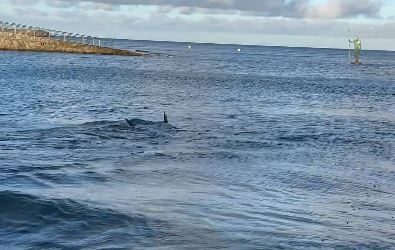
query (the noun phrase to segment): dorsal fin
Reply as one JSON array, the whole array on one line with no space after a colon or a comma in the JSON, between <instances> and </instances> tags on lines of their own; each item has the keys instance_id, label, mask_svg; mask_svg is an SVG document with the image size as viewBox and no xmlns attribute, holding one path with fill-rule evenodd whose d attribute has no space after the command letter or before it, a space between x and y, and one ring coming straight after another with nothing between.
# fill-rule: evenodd
<instances>
[{"instance_id":1,"label":"dorsal fin","mask_svg":"<svg viewBox=\"0 0 395 250\"><path fill-rule=\"evenodd\" d=\"M164 114L164 118L163 122L167 124L168 123L168 119L166 114L167 113L163 112Z\"/></svg>"}]
</instances>

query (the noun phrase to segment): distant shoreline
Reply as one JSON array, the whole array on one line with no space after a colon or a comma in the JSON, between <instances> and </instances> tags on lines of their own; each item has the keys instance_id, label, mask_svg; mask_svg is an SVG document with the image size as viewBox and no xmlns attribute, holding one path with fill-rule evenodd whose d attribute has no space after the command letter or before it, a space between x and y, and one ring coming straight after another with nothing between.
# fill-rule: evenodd
<instances>
[{"instance_id":1,"label":"distant shoreline","mask_svg":"<svg viewBox=\"0 0 395 250\"><path fill-rule=\"evenodd\" d=\"M104 38L102 39L117 40L122 40L137 41L142 42L146 41L148 42L169 43L176 43L188 45L209 45L230 46L235 46L236 48L241 46L250 47L258 47L279 48L291 48L299 49L297 48L304 49L318 49L339 50L347 50L348 52L348 48L326 47L322 47L294 46L278 45L274 45L252 44L247 44L225 43L203 42L179 41L157 40L138 39L120 38ZM395 50L375 49L371 49L363 48L363 51L376 51L391 52L395 52Z\"/></svg>"}]
</instances>

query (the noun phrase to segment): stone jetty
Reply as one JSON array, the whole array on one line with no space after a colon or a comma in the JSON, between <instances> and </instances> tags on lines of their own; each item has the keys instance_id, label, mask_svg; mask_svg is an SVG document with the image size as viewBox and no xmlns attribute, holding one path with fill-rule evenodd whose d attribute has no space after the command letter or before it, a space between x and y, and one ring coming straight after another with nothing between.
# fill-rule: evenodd
<instances>
[{"instance_id":1,"label":"stone jetty","mask_svg":"<svg viewBox=\"0 0 395 250\"><path fill-rule=\"evenodd\" d=\"M43 52L73 53L86 54L110 55L127 56L142 56L147 55L144 53L131 51L99 46L84 44L76 42L56 40L56 39L49 37L45 31L26 31L21 32L9 30L0 31L0 50L26 51Z\"/></svg>"}]
</instances>

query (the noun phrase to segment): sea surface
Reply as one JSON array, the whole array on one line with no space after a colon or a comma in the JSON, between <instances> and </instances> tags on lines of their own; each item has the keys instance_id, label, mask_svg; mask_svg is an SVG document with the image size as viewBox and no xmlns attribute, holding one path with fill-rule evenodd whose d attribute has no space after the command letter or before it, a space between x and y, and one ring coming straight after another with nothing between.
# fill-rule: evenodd
<instances>
[{"instance_id":1,"label":"sea surface","mask_svg":"<svg viewBox=\"0 0 395 250\"><path fill-rule=\"evenodd\" d=\"M151 57L128 57L0 51L0 249L279 249L395 249L395 52L365 51L362 56L363 65L351 65L347 50L248 46L117 40L104 40L102 44L126 49L150 51ZM129 127L124 118L134 119L135 127ZM168 114L169 124L162 123L164 110Z\"/></svg>"}]
</instances>

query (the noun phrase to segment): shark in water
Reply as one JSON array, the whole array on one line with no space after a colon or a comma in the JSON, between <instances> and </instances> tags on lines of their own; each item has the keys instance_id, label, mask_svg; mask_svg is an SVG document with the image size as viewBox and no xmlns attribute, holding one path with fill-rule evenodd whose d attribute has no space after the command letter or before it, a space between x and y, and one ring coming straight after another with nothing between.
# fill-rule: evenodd
<instances>
[{"instance_id":1,"label":"shark in water","mask_svg":"<svg viewBox=\"0 0 395 250\"><path fill-rule=\"evenodd\" d=\"M154 124L154 122L145 121L140 119L132 119L130 120L125 118L125 119L129 126L134 127L138 124L144 124L142 125L147 124L145 125L150 124ZM168 119L166 112L163 112L163 121L159 123L169 124Z\"/></svg>"}]
</instances>

